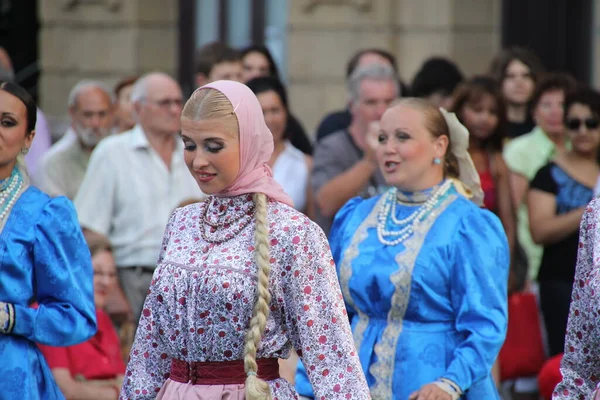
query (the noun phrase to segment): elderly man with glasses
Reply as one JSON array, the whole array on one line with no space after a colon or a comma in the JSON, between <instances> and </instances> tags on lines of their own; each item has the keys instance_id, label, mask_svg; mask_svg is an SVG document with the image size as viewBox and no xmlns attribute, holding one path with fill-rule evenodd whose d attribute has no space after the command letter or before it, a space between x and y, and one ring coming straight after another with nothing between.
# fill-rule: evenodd
<instances>
[{"instance_id":1,"label":"elderly man with glasses","mask_svg":"<svg viewBox=\"0 0 600 400\"><path fill-rule=\"evenodd\" d=\"M177 206L190 199L201 199L203 195L185 165L183 155L183 144L179 136L182 105L182 93L178 83L169 76L162 73L150 73L139 79L134 85L131 96L138 124L130 131L104 139L92 154L86 175L74 202L86 236L101 235L109 239L113 249L121 286L131 306L135 320L139 318L161 247L162 237L170 215Z\"/></svg>"}]
</instances>

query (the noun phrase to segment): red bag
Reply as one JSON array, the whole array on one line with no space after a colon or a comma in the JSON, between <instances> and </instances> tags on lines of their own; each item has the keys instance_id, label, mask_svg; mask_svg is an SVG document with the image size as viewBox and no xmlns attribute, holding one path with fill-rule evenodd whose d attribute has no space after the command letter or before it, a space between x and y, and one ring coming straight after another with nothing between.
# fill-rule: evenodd
<instances>
[{"instance_id":1,"label":"red bag","mask_svg":"<svg viewBox=\"0 0 600 400\"><path fill-rule=\"evenodd\" d=\"M529 377L536 376L542 368L546 359L542 336L539 311L535 294L519 292L510 295L508 299L508 326L506 339L499 355L501 381L515 379L521 377Z\"/></svg>"}]
</instances>

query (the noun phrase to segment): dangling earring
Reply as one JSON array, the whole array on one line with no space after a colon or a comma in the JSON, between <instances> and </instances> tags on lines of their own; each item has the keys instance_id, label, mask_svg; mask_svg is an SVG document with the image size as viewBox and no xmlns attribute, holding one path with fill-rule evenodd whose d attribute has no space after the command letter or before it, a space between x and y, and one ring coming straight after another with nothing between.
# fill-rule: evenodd
<instances>
[{"instance_id":1,"label":"dangling earring","mask_svg":"<svg viewBox=\"0 0 600 400\"><path fill-rule=\"evenodd\" d=\"M27 155L29 150L29 148L25 147L23 149L22 147L21 154L23 155Z\"/></svg>"},{"instance_id":2,"label":"dangling earring","mask_svg":"<svg viewBox=\"0 0 600 400\"><path fill-rule=\"evenodd\" d=\"M441 163L441 159L437 157L436 156L433 160L433 164L436 165L440 165Z\"/></svg>"}]
</instances>

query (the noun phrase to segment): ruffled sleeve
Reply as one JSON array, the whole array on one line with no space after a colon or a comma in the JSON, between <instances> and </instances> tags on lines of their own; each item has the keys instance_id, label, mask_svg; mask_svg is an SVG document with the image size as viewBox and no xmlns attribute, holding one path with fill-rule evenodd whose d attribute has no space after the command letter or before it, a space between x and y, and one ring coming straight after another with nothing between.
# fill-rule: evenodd
<instances>
[{"instance_id":1,"label":"ruffled sleeve","mask_svg":"<svg viewBox=\"0 0 600 400\"><path fill-rule=\"evenodd\" d=\"M475 383L488 376L504 341L507 327L507 286L509 266L509 250L506 236L498 218L489 211L475 208L463 217L461 224L453 241L456 245L451 283L451 300L455 315L455 328L465 338L454 350L452 359L443 377L455 382L465 393Z\"/></svg>"},{"instance_id":2,"label":"ruffled sleeve","mask_svg":"<svg viewBox=\"0 0 600 400\"><path fill-rule=\"evenodd\" d=\"M22 305L14 304L15 320L12 334L21 336L38 343L54 346L69 346L83 342L93 336L97 330L93 292L93 272L90 254L77 220L76 212L71 202L62 196L50 200L42 211L35 228L35 241L33 245L33 255L35 294L39 307L35 309Z\"/></svg>"},{"instance_id":3,"label":"ruffled sleeve","mask_svg":"<svg viewBox=\"0 0 600 400\"><path fill-rule=\"evenodd\" d=\"M600 201L595 200L590 203L583 216L580 228L580 236L577 263L565 343L565 350L561 365L562 381L555 389L552 399L594 399L592 392L598 387L600 375L600 326L598 322L600 318L600 269L594 261L596 258L594 249L598 242L597 230L600 213Z\"/></svg>"},{"instance_id":4,"label":"ruffled sleeve","mask_svg":"<svg viewBox=\"0 0 600 400\"><path fill-rule=\"evenodd\" d=\"M317 399L370 399L369 391L356 351L333 261L328 243L323 231L307 219L302 226L297 226L291 236L292 271L283 282L286 321L294 347L300 356Z\"/></svg>"},{"instance_id":5,"label":"ruffled sleeve","mask_svg":"<svg viewBox=\"0 0 600 400\"><path fill-rule=\"evenodd\" d=\"M133 345L130 351L130 359L128 363L120 396L121 400L137 399L135 400L154 399L169 376L171 359L166 352L167 346L164 341L160 326L165 326L160 319L165 318L171 318L167 305L159 300L161 276L165 273L161 265L165 257L165 250L169 242L178 210L176 210L170 217L163 237L163 241L158 261L141 314Z\"/></svg>"}]
</instances>

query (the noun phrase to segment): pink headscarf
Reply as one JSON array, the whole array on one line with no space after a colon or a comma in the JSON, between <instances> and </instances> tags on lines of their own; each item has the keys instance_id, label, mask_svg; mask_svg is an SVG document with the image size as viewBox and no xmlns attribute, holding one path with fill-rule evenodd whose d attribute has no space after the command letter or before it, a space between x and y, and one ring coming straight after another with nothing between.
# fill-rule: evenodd
<instances>
[{"instance_id":1,"label":"pink headscarf","mask_svg":"<svg viewBox=\"0 0 600 400\"><path fill-rule=\"evenodd\" d=\"M281 185L275 181L270 168L267 164L274 150L273 136L265 122L261 106L255 94L245 85L238 82L221 80L206 85L200 88L211 88L219 91L225 95L232 105L237 118L239 127L240 169L236 178L232 185L216 195L222 197L235 196L248 193L263 193L272 199L289 205L293 207L293 201L284 191Z\"/></svg>"}]
</instances>

